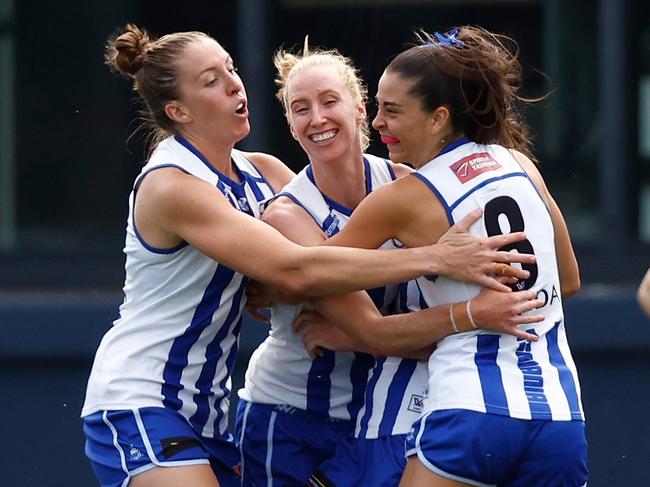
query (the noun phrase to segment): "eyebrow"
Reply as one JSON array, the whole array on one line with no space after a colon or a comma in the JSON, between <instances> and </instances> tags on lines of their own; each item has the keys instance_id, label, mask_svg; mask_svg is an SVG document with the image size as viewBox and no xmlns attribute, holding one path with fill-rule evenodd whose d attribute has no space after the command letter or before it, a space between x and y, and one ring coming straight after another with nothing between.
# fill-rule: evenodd
<instances>
[{"instance_id":1,"label":"eyebrow","mask_svg":"<svg viewBox=\"0 0 650 487\"><path fill-rule=\"evenodd\" d=\"M401 108L401 105L398 103L389 101L385 101L382 103L380 103L379 99L375 95L375 100L378 105L383 105L384 107L397 108Z\"/></svg>"},{"instance_id":2,"label":"eyebrow","mask_svg":"<svg viewBox=\"0 0 650 487\"><path fill-rule=\"evenodd\" d=\"M215 71L218 69L217 66L210 66L202 71L197 75L195 79L197 80L204 74L210 71ZM226 66L227 65L234 64L233 60L229 54L225 61Z\"/></svg>"},{"instance_id":3,"label":"eyebrow","mask_svg":"<svg viewBox=\"0 0 650 487\"><path fill-rule=\"evenodd\" d=\"M327 88L322 92L317 95L320 97L326 96L328 95L332 95L341 96L339 92L334 89L330 88ZM296 103L303 103L305 102L305 98L296 98L292 100L290 100L289 105L291 107Z\"/></svg>"}]
</instances>

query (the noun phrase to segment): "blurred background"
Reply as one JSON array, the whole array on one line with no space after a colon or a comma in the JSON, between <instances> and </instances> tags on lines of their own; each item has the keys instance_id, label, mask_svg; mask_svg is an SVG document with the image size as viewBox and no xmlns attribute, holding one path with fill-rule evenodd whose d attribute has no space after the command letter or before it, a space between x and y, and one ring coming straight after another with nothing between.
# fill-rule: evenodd
<instances>
[{"instance_id":1,"label":"blurred background","mask_svg":"<svg viewBox=\"0 0 650 487\"><path fill-rule=\"evenodd\" d=\"M127 80L114 77L103 64L103 47L109 34L131 21L158 35L180 30L202 30L216 37L233 56L248 90L252 133L238 148L274 153L297 171L307 160L289 134L274 92L272 56L277 47L299 45L308 33L311 44L337 48L354 60L368 84L371 99L384 66L413 39L413 29L445 30L456 25L477 24L517 39L525 72L524 95L534 97L552 91L552 96L525 113L535 136L535 150L548 185L566 216L581 267L583 291L565 303L568 331L581 378L590 450L591 486L649 485L650 437L650 322L641 314L634 298L635 289L650 263L650 17L645 0L238 0L173 2L144 0L84 1L0 0L0 351L0 432L1 486L96 486L84 454L79 414L94 350L115 316L122 298L123 264L122 250L128 192L147 154L138 128L136 99ZM268 332L266 326L246 318L234 389L238 389L249 354ZM369 152L385 156L385 148L374 139Z\"/></svg>"}]
</instances>

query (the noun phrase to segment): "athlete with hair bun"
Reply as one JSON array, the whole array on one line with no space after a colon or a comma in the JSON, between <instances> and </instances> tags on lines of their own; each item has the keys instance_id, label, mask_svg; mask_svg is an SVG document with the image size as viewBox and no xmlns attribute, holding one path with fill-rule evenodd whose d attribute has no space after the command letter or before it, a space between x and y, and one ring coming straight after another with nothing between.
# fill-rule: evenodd
<instances>
[{"instance_id":1,"label":"athlete with hair bun","mask_svg":"<svg viewBox=\"0 0 650 487\"><path fill-rule=\"evenodd\" d=\"M132 189L126 230L124 299L119 317L100 342L88 383L82 414L86 439L86 453L102 486L137 487L183 485L202 487L241 485L236 471L239 457L227 425L230 376L235 363L242 310L246 301L244 291L249 277L311 297L399 282L424 274L448 274L497 287L501 286L490 274L503 262L514 260L508 253L491 250L523 238L523 234L489 239L476 238L454 229L437 245L391 252L342 248L305 248L286 239L278 231L258 220L261 204L294 175L279 160L266 154L238 152L233 146L250 132L246 92L228 52L214 39L200 32L180 32L155 39L136 26L130 25L108 42L106 61L111 67L131 78L154 128L153 151ZM534 262L534 256L519 256L522 262Z\"/></svg>"}]
</instances>

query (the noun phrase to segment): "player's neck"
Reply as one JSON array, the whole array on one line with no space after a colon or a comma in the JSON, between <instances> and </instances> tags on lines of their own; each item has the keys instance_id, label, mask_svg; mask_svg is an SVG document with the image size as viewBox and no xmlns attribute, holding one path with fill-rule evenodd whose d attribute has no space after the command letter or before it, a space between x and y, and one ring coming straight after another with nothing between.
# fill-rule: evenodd
<instances>
[{"instance_id":1,"label":"player's neck","mask_svg":"<svg viewBox=\"0 0 650 487\"><path fill-rule=\"evenodd\" d=\"M320 191L336 202L348 208L353 209L357 206L366 195L365 169L362 154L354 156L330 161L312 161L312 168L316 184Z\"/></svg>"}]
</instances>

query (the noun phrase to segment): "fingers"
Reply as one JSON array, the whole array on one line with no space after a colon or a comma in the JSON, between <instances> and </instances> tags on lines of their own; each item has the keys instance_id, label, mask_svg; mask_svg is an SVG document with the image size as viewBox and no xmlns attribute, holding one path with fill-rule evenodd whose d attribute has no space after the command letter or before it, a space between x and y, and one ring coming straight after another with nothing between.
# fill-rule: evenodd
<instances>
[{"instance_id":1,"label":"fingers","mask_svg":"<svg viewBox=\"0 0 650 487\"><path fill-rule=\"evenodd\" d=\"M530 276L530 272L526 270L519 269L510 265L502 263L497 263L495 269L494 273L497 277L514 278L515 280L514 282L521 278L527 278ZM508 281L512 283L511 279Z\"/></svg>"},{"instance_id":2,"label":"fingers","mask_svg":"<svg viewBox=\"0 0 650 487\"><path fill-rule=\"evenodd\" d=\"M456 227L456 231L461 232L468 232L471 225L475 223L481 216L483 212L482 208L477 208L469 213L460 221L455 224L452 228ZM494 248L499 248L498 246Z\"/></svg>"},{"instance_id":3,"label":"fingers","mask_svg":"<svg viewBox=\"0 0 650 487\"><path fill-rule=\"evenodd\" d=\"M512 292L512 289L499 281L499 280L495 278L490 276L485 275L480 277L477 281L481 286L505 293Z\"/></svg>"},{"instance_id":4,"label":"fingers","mask_svg":"<svg viewBox=\"0 0 650 487\"><path fill-rule=\"evenodd\" d=\"M489 247L493 249L497 249L526 239L525 232L514 232L512 233L495 235L490 237L486 237L486 242Z\"/></svg>"},{"instance_id":5,"label":"fingers","mask_svg":"<svg viewBox=\"0 0 650 487\"><path fill-rule=\"evenodd\" d=\"M532 264L536 262L536 257L532 254L527 254L516 252L500 251L496 251L494 255L494 261L509 264L513 263Z\"/></svg>"},{"instance_id":6,"label":"fingers","mask_svg":"<svg viewBox=\"0 0 650 487\"><path fill-rule=\"evenodd\" d=\"M259 308L255 306L246 306L245 308L249 315L254 319L263 323L267 323L270 321L269 317L262 313L263 308Z\"/></svg>"},{"instance_id":7,"label":"fingers","mask_svg":"<svg viewBox=\"0 0 650 487\"><path fill-rule=\"evenodd\" d=\"M324 355L324 351L321 346L315 345L307 345L305 342L305 346L311 359L314 360Z\"/></svg>"},{"instance_id":8,"label":"fingers","mask_svg":"<svg viewBox=\"0 0 650 487\"><path fill-rule=\"evenodd\" d=\"M500 263L496 263L494 266L494 275L498 277L503 276L513 277L519 279L524 280L530 277L530 272L527 270L517 268L506 264ZM524 255L522 254L516 254L519 255Z\"/></svg>"},{"instance_id":9,"label":"fingers","mask_svg":"<svg viewBox=\"0 0 650 487\"><path fill-rule=\"evenodd\" d=\"M293 329L295 333L300 333L302 329L310 325L314 319L316 315L316 313L312 311L303 311L297 317L293 324Z\"/></svg>"},{"instance_id":10,"label":"fingers","mask_svg":"<svg viewBox=\"0 0 650 487\"><path fill-rule=\"evenodd\" d=\"M518 313L525 313L541 307L543 306L544 302L539 299L530 299L523 302L519 304L518 309Z\"/></svg>"},{"instance_id":11,"label":"fingers","mask_svg":"<svg viewBox=\"0 0 650 487\"><path fill-rule=\"evenodd\" d=\"M508 333L515 336L521 339L531 342L536 342L539 340L538 339L537 335L531 334L519 329L515 327Z\"/></svg>"},{"instance_id":12,"label":"fingers","mask_svg":"<svg viewBox=\"0 0 650 487\"><path fill-rule=\"evenodd\" d=\"M497 281L507 286L510 286L516 284L520 280L515 277L507 275L501 275L497 274L495 278Z\"/></svg>"}]
</instances>

